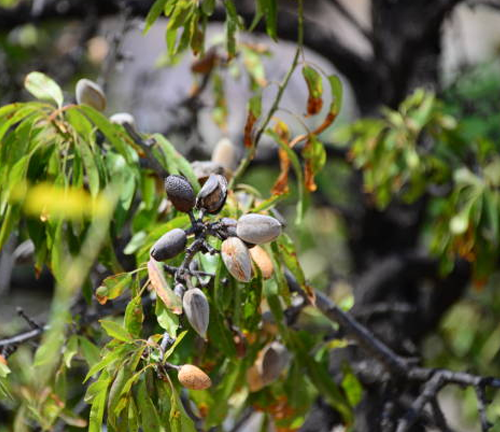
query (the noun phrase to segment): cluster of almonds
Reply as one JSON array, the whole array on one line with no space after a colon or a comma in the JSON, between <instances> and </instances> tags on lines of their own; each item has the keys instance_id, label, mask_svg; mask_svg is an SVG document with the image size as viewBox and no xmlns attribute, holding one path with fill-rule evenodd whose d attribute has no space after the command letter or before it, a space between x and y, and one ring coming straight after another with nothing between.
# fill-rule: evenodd
<instances>
[{"instance_id":1,"label":"cluster of almonds","mask_svg":"<svg viewBox=\"0 0 500 432\"><path fill-rule=\"evenodd\" d=\"M210 174L197 196L187 179L178 175L169 175L164 182L168 199L177 210L189 214L192 226L186 230L175 228L163 235L153 246L150 252L152 258L157 261L164 261L173 258L185 251L184 260L179 267L165 266L167 270L174 273L175 285L174 292L183 299L183 311L194 330L205 339L209 321L209 305L205 295L200 288L192 286L191 277L196 277L201 273L193 269L192 261L197 252L220 253L228 272L239 281L248 282L252 277L252 257L261 270L264 277L270 277L272 272L272 263L266 251L256 245L272 241L281 234L281 223L273 217L259 214L247 214L237 220L225 217L215 221L204 220L205 214L218 214L227 200L227 182L224 176L217 174ZM217 251L206 241L209 235L222 239L221 251ZM187 248L187 240L190 235L194 236L193 242ZM199 210L199 219L195 218L192 210ZM251 253L252 248L257 252Z\"/></svg>"},{"instance_id":2,"label":"cluster of almonds","mask_svg":"<svg viewBox=\"0 0 500 432\"><path fill-rule=\"evenodd\" d=\"M242 282L249 282L253 276L252 259L265 279L272 277L273 265L268 253L258 245L273 241L281 234L282 226L278 220L269 216L258 214L247 214L237 220L225 217L213 222L205 221L204 217L208 214L218 214L227 200L227 181L223 174L229 173L234 159L234 148L228 139L222 139L215 148L210 162L194 162L193 167L200 181L204 182L201 191L196 196L190 183L183 176L169 175L165 181L166 193L173 206L179 211L189 214L192 226L186 230L176 228L163 235L152 247L150 254L155 261L167 261L186 251L183 263L178 267L165 266L166 270L174 273L176 284L174 292L182 298L183 310L190 324L199 335L206 338L209 321L209 304L203 291L197 287L192 286L191 277L205 274L193 269L192 260L197 252L220 253L227 270L233 277ZM288 360L288 353L285 347L278 342L271 342L260 352L253 366L248 370L247 377L251 391L256 391L275 380L280 374ZM102 88L96 83L87 79L80 79L76 86L76 100L78 104L85 104L101 112L105 110L107 102ZM198 367L190 364L185 364L180 366L169 365L177 370L179 382L186 388L194 390L208 389L212 384L209 376ZM112 123L135 127L134 117L127 113L116 113L109 118ZM221 250L217 251L207 243L206 239L210 234L222 240ZM187 248L187 238L194 234L194 241ZM193 210L200 210L199 219L194 218Z\"/></svg>"}]
</instances>

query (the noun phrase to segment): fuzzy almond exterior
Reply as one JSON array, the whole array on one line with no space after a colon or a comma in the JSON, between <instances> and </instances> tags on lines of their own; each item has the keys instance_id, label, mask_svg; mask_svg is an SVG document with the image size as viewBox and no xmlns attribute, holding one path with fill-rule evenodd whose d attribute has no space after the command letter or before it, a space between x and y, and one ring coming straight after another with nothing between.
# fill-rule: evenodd
<instances>
[{"instance_id":1,"label":"fuzzy almond exterior","mask_svg":"<svg viewBox=\"0 0 500 432\"><path fill-rule=\"evenodd\" d=\"M90 106L98 111L104 111L106 107L106 97L101 87L96 83L88 79L80 79L76 85L76 99L78 104L84 104Z\"/></svg>"},{"instance_id":2,"label":"fuzzy almond exterior","mask_svg":"<svg viewBox=\"0 0 500 432\"><path fill-rule=\"evenodd\" d=\"M179 381L183 387L193 390L203 390L211 387L212 383L210 377L203 371L199 368L193 365L186 364L181 366L178 372L178 377Z\"/></svg>"},{"instance_id":3,"label":"fuzzy almond exterior","mask_svg":"<svg viewBox=\"0 0 500 432\"><path fill-rule=\"evenodd\" d=\"M252 272L251 261L251 257L248 249L241 239L235 237L230 237L223 241L221 248L221 255L226 268L233 277L242 282L246 282L250 281Z\"/></svg>"},{"instance_id":4,"label":"fuzzy almond exterior","mask_svg":"<svg viewBox=\"0 0 500 432\"><path fill-rule=\"evenodd\" d=\"M222 138L216 145L213 151L211 160L225 168L227 170L232 170L234 165L236 152L234 146L228 138Z\"/></svg>"},{"instance_id":5,"label":"fuzzy almond exterior","mask_svg":"<svg viewBox=\"0 0 500 432\"><path fill-rule=\"evenodd\" d=\"M185 292L183 299L183 310L187 317L189 322L193 328L202 338L206 339L206 336L209 323L209 304L203 292L198 288L193 288Z\"/></svg>"},{"instance_id":6,"label":"fuzzy almond exterior","mask_svg":"<svg viewBox=\"0 0 500 432\"><path fill-rule=\"evenodd\" d=\"M282 228L280 222L276 219L270 216L258 214L249 214L239 217L236 230L238 237L246 242L253 244L261 244L270 242L276 239L281 234Z\"/></svg>"},{"instance_id":7,"label":"fuzzy almond exterior","mask_svg":"<svg viewBox=\"0 0 500 432\"><path fill-rule=\"evenodd\" d=\"M252 259L259 268L261 272L264 279L270 279L273 273L274 267L272 261L269 255L266 250L259 246L256 246L250 249L250 254Z\"/></svg>"}]
</instances>

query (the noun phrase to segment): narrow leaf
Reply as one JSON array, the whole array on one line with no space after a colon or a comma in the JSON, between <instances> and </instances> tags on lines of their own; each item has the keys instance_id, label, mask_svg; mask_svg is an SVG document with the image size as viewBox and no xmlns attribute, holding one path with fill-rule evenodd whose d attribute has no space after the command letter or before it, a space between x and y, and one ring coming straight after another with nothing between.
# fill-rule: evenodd
<instances>
[{"instance_id":1,"label":"narrow leaf","mask_svg":"<svg viewBox=\"0 0 500 432\"><path fill-rule=\"evenodd\" d=\"M101 325L108 335L114 338L124 342L131 342L134 340L131 336L122 326L117 323L113 321L107 320L100 320Z\"/></svg>"},{"instance_id":2,"label":"narrow leaf","mask_svg":"<svg viewBox=\"0 0 500 432\"><path fill-rule=\"evenodd\" d=\"M157 263L151 258L147 265L149 278L151 285L159 298L162 300L166 307L174 313L179 315L182 314L182 303L181 299L177 296L169 286L162 272L159 268Z\"/></svg>"},{"instance_id":3,"label":"narrow leaf","mask_svg":"<svg viewBox=\"0 0 500 432\"><path fill-rule=\"evenodd\" d=\"M155 2L149 11L146 17L145 22L145 27L143 33L146 34L154 23L159 17L164 9L165 6L167 2L167 0L156 0Z\"/></svg>"},{"instance_id":4,"label":"narrow leaf","mask_svg":"<svg viewBox=\"0 0 500 432\"><path fill-rule=\"evenodd\" d=\"M41 72L31 72L26 76L24 84L26 89L37 98L41 100L50 100L55 102L60 108L63 103L63 94L61 89L57 83Z\"/></svg>"}]
</instances>

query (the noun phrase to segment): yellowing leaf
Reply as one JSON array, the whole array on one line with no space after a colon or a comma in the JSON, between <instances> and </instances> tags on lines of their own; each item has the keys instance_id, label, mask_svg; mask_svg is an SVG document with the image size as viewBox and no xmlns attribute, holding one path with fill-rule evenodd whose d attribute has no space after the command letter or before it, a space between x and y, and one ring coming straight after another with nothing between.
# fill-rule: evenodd
<instances>
[{"instance_id":1,"label":"yellowing leaf","mask_svg":"<svg viewBox=\"0 0 500 432\"><path fill-rule=\"evenodd\" d=\"M314 179L316 175L324 166L326 162L326 152L323 144L319 141L315 135L311 135L302 151L305 162L304 174L305 184L308 191L312 192L316 190L317 186Z\"/></svg>"},{"instance_id":2,"label":"yellowing leaf","mask_svg":"<svg viewBox=\"0 0 500 432\"><path fill-rule=\"evenodd\" d=\"M54 101L60 107L63 105L63 94L61 89L57 83L41 72L31 72L26 76L24 84L27 90L38 99Z\"/></svg>"},{"instance_id":3,"label":"yellowing leaf","mask_svg":"<svg viewBox=\"0 0 500 432\"><path fill-rule=\"evenodd\" d=\"M308 116L317 114L320 112L323 105L322 95L323 91L322 79L320 75L313 67L306 66L302 69L302 73L307 84L309 95L307 105L307 112Z\"/></svg>"},{"instance_id":4,"label":"yellowing leaf","mask_svg":"<svg viewBox=\"0 0 500 432\"><path fill-rule=\"evenodd\" d=\"M166 307L174 313L179 315L182 314L182 303L180 297L177 296L169 286L162 272L158 267L156 262L152 259L150 259L147 265L149 278L151 285L159 298L162 300Z\"/></svg>"},{"instance_id":5,"label":"yellowing leaf","mask_svg":"<svg viewBox=\"0 0 500 432\"><path fill-rule=\"evenodd\" d=\"M130 273L121 273L116 275L110 276L103 280L102 284L96 291L96 297L100 304L104 304L108 301L120 296L130 283L132 281L132 277Z\"/></svg>"},{"instance_id":6,"label":"yellowing leaf","mask_svg":"<svg viewBox=\"0 0 500 432\"><path fill-rule=\"evenodd\" d=\"M248 114L246 122L244 129L244 145L248 148L253 146L253 141L252 134L254 126L257 120L261 113L261 96L260 94L253 97L249 100L248 107Z\"/></svg>"}]
</instances>

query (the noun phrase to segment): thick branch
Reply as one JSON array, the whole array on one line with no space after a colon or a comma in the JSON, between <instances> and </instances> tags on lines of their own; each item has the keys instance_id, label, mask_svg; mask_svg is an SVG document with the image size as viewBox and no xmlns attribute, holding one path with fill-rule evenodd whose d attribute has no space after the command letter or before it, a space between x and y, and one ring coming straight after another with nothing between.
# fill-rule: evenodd
<instances>
[{"instance_id":1,"label":"thick branch","mask_svg":"<svg viewBox=\"0 0 500 432\"><path fill-rule=\"evenodd\" d=\"M332 321L336 322L352 337L356 340L363 349L371 354L375 358L381 362L389 371L394 373L399 376L408 374L408 366L406 362L391 349L377 338L365 327L353 318L350 314L345 312L330 300L322 292L316 291L316 307L328 318Z\"/></svg>"}]
</instances>

